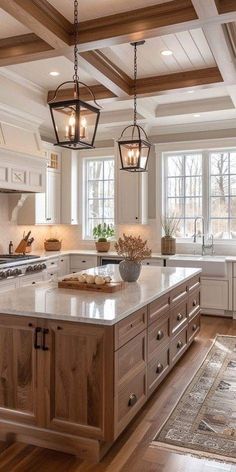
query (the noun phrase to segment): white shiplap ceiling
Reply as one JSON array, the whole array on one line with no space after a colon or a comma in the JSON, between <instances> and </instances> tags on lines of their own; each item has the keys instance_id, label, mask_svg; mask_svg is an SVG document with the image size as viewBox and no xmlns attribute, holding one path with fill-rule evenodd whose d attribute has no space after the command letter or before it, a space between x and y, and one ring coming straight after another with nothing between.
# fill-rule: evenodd
<instances>
[{"instance_id":1,"label":"white shiplap ceiling","mask_svg":"<svg viewBox=\"0 0 236 472\"><path fill-rule=\"evenodd\" d=\"M202 29L198 28L193 30L171 34L147 40L145 44L138 49L138 73L139 77L145 77L173 73L216 66L215 61ZM133 48L128 44L124 44L102 49L104 54L114 63L129 75L133 77ZM160 53L164 50L171 50L174 55L164 56Z\"/></svg>"}]
</instances>

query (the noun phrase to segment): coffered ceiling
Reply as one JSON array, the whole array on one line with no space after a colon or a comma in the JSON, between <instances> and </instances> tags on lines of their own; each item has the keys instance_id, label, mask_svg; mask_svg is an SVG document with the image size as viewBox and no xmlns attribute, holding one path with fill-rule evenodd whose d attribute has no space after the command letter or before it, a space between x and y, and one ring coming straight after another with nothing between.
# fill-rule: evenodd
<instances>
[{"instance_id":1,"label":"coffered ceiling","mask_svg":"<svg viewBox=\"0 0 236 472\"><path fill-rule=\"evenodd\" d=\"M92 86L97 97L103 105L101 136L111 133L115 136L118 128L131 117L133 88L133 49L130 45L130 41L145 39L145 44L138 49L139 66L138 71L139 118L153 134L161 129L166 133L173 127L194 124L197 129L203 123L215 122L218 127L224 120L231 128L236 118L236 0L144 0L98 0L79 0L80 31L79 36L79 59L81 80ZM73 0L0 0L0 76L8 73L11 80L27 80L32 86L35 84L42 89L45 99L45 110L47 94L49 99L59 83L71 79L73 71ZM61 98L71 95L71 89L62 92ZM49 72L58 72L59 76L51 76ZM170 55L162 55L165 50L171 51ZM45 126L50 126L50 122L45 119ZM81 90L86 99L86 91Z\"/></svg>"}]
</instances>

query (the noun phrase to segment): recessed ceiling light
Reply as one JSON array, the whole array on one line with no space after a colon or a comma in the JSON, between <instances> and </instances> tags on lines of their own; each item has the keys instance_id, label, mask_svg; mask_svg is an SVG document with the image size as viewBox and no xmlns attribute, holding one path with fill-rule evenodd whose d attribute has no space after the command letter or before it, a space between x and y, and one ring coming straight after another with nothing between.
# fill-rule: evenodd
<instances>
[{"instance_id":1,"label":"recessed ceiling light","mask_svg":"<svg viewBox=\"0 0 236 472\"><path fill-rule=\"evenodd\" d=\"M52 71L48 74L55 77L60 75L60 73L56 71Z\"/></svg>"},{"instance_id":2,"label":"recessed ceiling light","mask_svg":"<svg viewBox=\"0 0 236 472\"><path fill-rule=\"evenodd\" d=\"M168 56L173 55L173 52L170 50L165 50L161 51L161 54L164 56Z\"/></svg>"},{"instance_id":3,"label":"recessed ceiling light","mask_svg":"<svg viewBox=\"0 0 236 472\"><path fill-rule=\"evenodd\" d=\"M200 117L202 115L198 114L194 114L193 116L196 118Z\"/></svg>"},{"instance_id":4,"label":"recessed ceiling light","mask_svg":"<svg viewBox=\"0 0 236 472\"><path fill-rule=\"evenodd\" d=\"M187 93L192 94L194 93L194 90L188 90Z\"/></svg>"}]
</instances>

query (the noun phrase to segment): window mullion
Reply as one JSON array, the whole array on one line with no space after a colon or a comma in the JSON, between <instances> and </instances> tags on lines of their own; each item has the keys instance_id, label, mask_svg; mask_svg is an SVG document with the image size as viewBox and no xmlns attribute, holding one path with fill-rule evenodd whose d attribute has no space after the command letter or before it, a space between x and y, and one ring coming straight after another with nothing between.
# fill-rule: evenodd
<instances>
[{"instance_id":1,"label":"window mullion","mask_svg":"<svg viewBox=\"0 0 236 472\"><path fill-rule=\"evenodd\" d=\"M206 225L206 231L208 235L210 231L209 209L210 205L210 153L207 151L203 151L202 156L202 215L204 218Z\"/></svg>"}]
</instances>

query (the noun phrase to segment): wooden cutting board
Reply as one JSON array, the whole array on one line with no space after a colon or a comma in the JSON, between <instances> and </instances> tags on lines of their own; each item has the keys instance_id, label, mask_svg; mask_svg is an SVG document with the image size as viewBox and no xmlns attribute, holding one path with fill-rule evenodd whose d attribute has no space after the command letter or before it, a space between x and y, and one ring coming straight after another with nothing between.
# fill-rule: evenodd
<instances>
[{"instance_id":1,"label":"wooden cutting board","mask_svg":"<svg viewBox=\"0 0 236 472\"><path fill-rule=\"evenodd\" d=\"M113 282L107 283L103 285L89 284L85 283L81 283L76 280L64 280L58 282L58 287L60 288L73 289L79 290L90 291L106 293L111 293L116 292L123 289L125 287L125 283L121 281L119 282Z\"/></svg>"}]
</instances>

